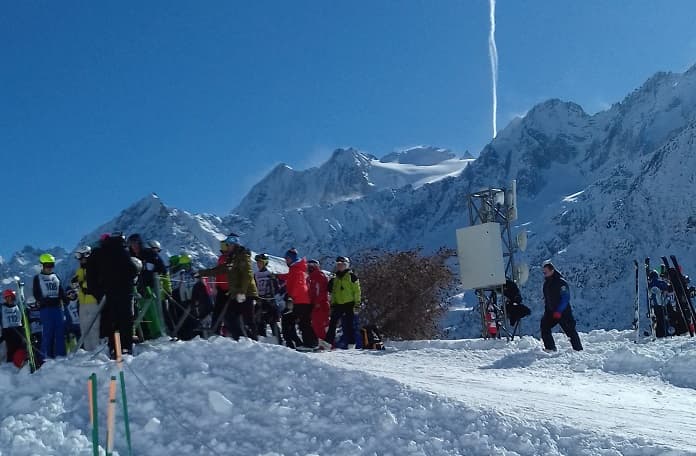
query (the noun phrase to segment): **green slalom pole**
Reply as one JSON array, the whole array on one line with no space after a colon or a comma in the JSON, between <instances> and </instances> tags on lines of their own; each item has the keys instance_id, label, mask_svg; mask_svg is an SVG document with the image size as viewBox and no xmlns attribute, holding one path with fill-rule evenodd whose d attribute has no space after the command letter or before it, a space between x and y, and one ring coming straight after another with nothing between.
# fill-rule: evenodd
<instances>
[{"instance_id":1,"label":"green slalom pole","mask_svg":"<svg viewBox=\"0 0 696 456\"><path fill-rule=\"evenodd\" d=\"M122 364L123 363L122 354L120 332L116 330L114 337L116 356L116 360L119 372L124 419L125 432L128 448L128 455L132 456L131 434L130 433L129 418L124 374Z\"/></svg>"},{"instance_id":2,"label":"green slalom pole","mask_svg":"<svg viewBox=\"0 0 696 456\"><path fill-rule=\"evenodd\" d=\"M90 380L91 408L92 439L93 456L99 456L99 439L98 416L98 409L97 386L97 377L96 373L91 373Z\"/></svg>"},{"instance_id":3,"label":"green slalom pole","mask_svg":"<svg viewBox=\"0 0 696 456\"><path fill-rule=\"evenodd\" d=\"M124 417L125 431L128 448L128 455L132 456L132 449L128 409L126 391L125 382L125 378L122 369L119 374L121 387L122 400Z\"/></svg>"}]
</instances>

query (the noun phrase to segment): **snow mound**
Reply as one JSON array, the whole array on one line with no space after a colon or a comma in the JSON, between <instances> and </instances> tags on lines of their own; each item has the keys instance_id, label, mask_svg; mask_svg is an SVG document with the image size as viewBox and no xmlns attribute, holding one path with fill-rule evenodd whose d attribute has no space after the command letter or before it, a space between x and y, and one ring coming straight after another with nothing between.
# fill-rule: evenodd
<instances>
[{"instance_id":1,"label":"snow mound","mask_svg":"<svg viewBox=\"0 0 696 456\"><path fill-rule=\"evenodd\" d=\"M125 366L134 453L153 456L173 454L336 455L612 455L642 455L669 454L673 446L602 429L574 426L553 416L543 419L528 410L523 413L510 413L490 403L486 407L424 385L437 385L443 372L471 369L471 362L484 366L506 355L529 352L530 340L487 349L472 340L470 348L439 350L436 343L423 350L392 349L379 353L352 351L305 355L274 345L216 338L173 343L160 341L140 346L138 356L126 358ZM104 423L109 376L115 372L115 365L103 356L92 360L85 352L70 360L50 361L34 375L5 366L0 367L0 384L13 394L0 396L0 453L18 456L40 454L91 455L85 381L92 371L99 376L100 420ZM489 382L487 396L494 396L503 378L519 394L523 367L512 366L506 370L478 370L478 382ZM571 356L561 355L555 358L535 357L543 379L549 369L544 363L568 364ZM117 418L116 450L123 454L126 449L119 403ZM458 385L476 390L475 381L458 379L448 384L450 390ZM428 378L428 382L408 384L404 378ZM400 372L401 378L389 379L384 371ZM678 444L672 454L688 454ZM668 425L660 427L666 433L672 428ZM425 359L439 367L426 366Z\"/></svg>"}]
</instances>

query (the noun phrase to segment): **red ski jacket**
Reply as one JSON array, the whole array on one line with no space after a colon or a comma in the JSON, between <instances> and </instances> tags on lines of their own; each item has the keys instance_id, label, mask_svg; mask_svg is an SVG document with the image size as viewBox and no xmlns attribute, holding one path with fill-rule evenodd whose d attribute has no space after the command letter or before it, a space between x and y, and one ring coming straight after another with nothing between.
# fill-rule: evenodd
<instances>
[{"instance_id":1,"label":"red ski jacket","mask_svg":"<svg viewBox=\"0 0 696 456\"><path fill-rule=\"evenodd\" d=\"M286 289L288 294L295 304L310 304L310 299L307 281L307 263L305 258L302 259L290 265L288 274L278 274L277 277L286 282Z\"/></svg>"}]
</instances>

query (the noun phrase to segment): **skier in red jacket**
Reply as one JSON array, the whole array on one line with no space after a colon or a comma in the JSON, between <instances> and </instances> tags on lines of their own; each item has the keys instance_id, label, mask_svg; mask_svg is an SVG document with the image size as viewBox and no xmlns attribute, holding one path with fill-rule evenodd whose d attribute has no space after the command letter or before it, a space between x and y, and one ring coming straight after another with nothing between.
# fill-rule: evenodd
<instances>
[{"instance_id":1,"label":"skier in red jacket","mask_svg":"<svg viewBox=\"0 0 696 456\"><path fill-rule=\"evenodd\" d=\"M301 351L308 351L318 348L318 341L312 327L312 311L313 307L311 303L307 281L307 263L305 258L300 258L295 248L293 248L286 252L285 257L286 263L289 268L288 274L278 274L277 277L286 282L286 290L289 297L287 310L291 310L294 317L289 319L288 324L294 327L294 319L296 319L300 330L302 334L301 346L294 347ZM287 338L286 341L292 340ZM293 337L292 339L299 340Z\"/></svg>"},{"instance_id":2,"label":"skier in red jacket","mask_svg":"<svg viewBox=\"0 0 696 456\"><path fill-rule=\"evenodd\" d=\"M330 309L328 287L328 278L321 269L319 261L312 259L307 262L309 275L308 282L310 301L313 307L312 314L312 327L316 336L321 339L325 339L330 317Z\"/></svg>"}]
</instances>

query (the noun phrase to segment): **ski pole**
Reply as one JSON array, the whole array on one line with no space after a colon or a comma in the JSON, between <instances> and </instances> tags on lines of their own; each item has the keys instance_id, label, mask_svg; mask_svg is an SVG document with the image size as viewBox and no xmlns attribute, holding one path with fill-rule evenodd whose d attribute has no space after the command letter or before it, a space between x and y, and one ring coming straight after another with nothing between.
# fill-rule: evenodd
<instances>
[{"instance_id":1,"label":"ski pole","mask_svg":"<svg viewBox=\"0 0 696 456\"><path fill-rule=\"evenodd\" d=\"M115 425L116 390L116 377L112 375L110 379L109 390L109 402L107 411L107 415L106 452L107 456L113 456Z\"/></svg>"},{"instance_id":2,"label":"ski pole","mask_svg":"<svg viewBox=\"0 0 696 456\"><path fill-rule=\"evenodd\" d=\"M129 456L132 455L131 434L130 435L129 419L126 390L124 373L122 367L122 355L120 333L116 330L114 337L116 356L116 360L119 371L120 384L121 388L121 393L123 408L125 432L128 448L128 452Z\"/></svg>"},{"instance_id":3,"label":"ski pole","mask_svg":"<svg viewBox=\"0 0 696 456\"><path fill-rule=\"evenodd\" d=\"M104 307L106 303L106 296L103 296L100 302L96 313L94 317L88 326L86 331L82 333L80 338L77 342L75 350L73 354L77 352L82 345L84 340L91 331L94 326L96 322L100 317Z\"/></svg>"},{"instance_id":4,"label":"ski pole","mask_svg":"<svg viewBox=\"0 0 696 456\"><path fill-rule=\"evenodd\" d=\"M97 383L97 378L96 373L92 373L88 380L88 393L89 403L90 423L92 430L92 440L93 456L99 456L99 442L98 419Z\"/></svg>"}]
</instances>

